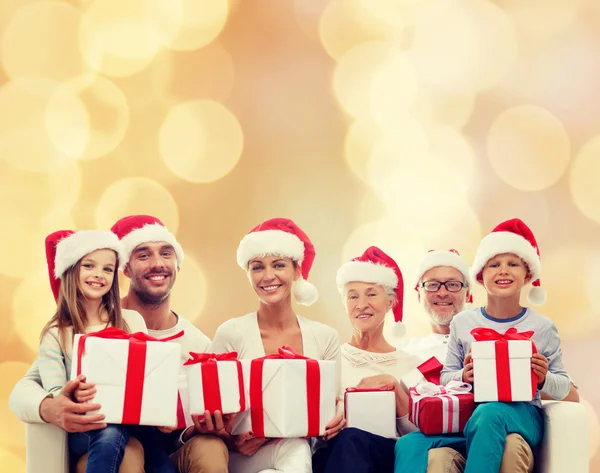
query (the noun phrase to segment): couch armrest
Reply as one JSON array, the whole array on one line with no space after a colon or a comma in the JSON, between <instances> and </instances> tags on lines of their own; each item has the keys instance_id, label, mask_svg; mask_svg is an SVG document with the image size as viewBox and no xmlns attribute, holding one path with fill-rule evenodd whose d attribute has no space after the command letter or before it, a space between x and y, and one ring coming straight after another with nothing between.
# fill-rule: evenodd
<instances>
[{"instance_id":1,"label":"couch armrest","mask_svg":"<svg viewBox=\"0 0 600 473\"><path fill-rule=\"evenodd\" d=\"M542 408L544 417L545 431L538 457L538 473L589 473L589 460L588 429L585 406L581 404L572 402L550 401L544 401Z\"/></svg>"},{"instance_id":2,"label":"couch armrest","mask_svg":"<svg viewBox=\"0 0 600 473\"><path fill-rule=\"evenodd\" d=\"M55 426L50 424L26 424L26 473L69 473L69 468L67 446L67 436L66 432Z\"/></svg>"}]
</instances>

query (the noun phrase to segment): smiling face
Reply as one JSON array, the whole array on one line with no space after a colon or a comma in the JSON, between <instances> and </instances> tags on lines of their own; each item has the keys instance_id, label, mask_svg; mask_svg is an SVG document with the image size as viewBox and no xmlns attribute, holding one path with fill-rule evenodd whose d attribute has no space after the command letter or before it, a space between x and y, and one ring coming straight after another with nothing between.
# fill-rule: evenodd
<instances>
[{"instance_id":1,"label":"smiling face","mask_svg":"<svg viewBox=\"0 0 600 473\"><path fill-rule=\"evenodd\" d=\"M386 293L384 286L371 283L359 282L349 282L344 289L345 303L346 311L353 329L362 333L374 333L378 331L382 331L386 313L392 308L392 301Z\"/></svg>"},{"instance_id":2,"label":"smiling face","mask_svg":"<svg viewBox=\"0 0 600 473\"><path fill-rule=\"evenodd\" d=\"M481 276L483 284L490 296L501 298L519 298L521 289L530 281L531 275L527 266L521 258L514 254L510 253L504 253L495 256L487 262L482 271Z\"/></svg>"},{"instance_id":3,"label":"smiling face","mask_svg":"<svg viewBox=\"0 0 600 473\"><path fill-rule=\"evenodd\" d=\"M463 310L469 293L467 288L463 288L458 292L449 292L443 284L437 292L427 292L424 288L419 287L420 297L425 310L434 324L444 326L448 326L454 316ZM464 277L461 272L455 268L448 266L439 266L431 269L424 273L419 285L420 287L424 283L432 281L437 282L443 282L456 281L464 283Z\"/></svg>"},{"instance_id":4,"label":"smiling face","mask_svg":"<svg viewBox=\"0 0 600 473\"><path fill-rule=\"evenodd\" d=\"M142 302L149 305L157 305L163 303L169 298L171 290L176 280L178 270L176 253L173 246L163 241L158 242L146 242L137 246L132 253L128 263L124 270L124 274L130 278L131 288Z\"/></svg>"},{"instance_id":5,"label":"smiling face","mask_svg":"<svg viewBox=\"0 0 600 473\"><path fill-rule=\"evenodd\" d=\"M249 261L247 274L250 282L260 301L265 304L278 304L291 298L292 286L294 281L300 277L300 267L294 263L291 258L274 255L266 255L268 256L254 258Z\"/></svg>"},{"instance_id":6,"label":"smiling face","mask_svg":"<svg viewBox=\"0 0 600 473\"><path fill-rule=\"evenodd\" d=\"M92 252L83 257L80 261L78 283L81 294L88 300L96 300L101 299L111 289L113 282L116 269L117 259L116 254L113 250L107 249L101 249Z\"/></svg>"}]
</instances>

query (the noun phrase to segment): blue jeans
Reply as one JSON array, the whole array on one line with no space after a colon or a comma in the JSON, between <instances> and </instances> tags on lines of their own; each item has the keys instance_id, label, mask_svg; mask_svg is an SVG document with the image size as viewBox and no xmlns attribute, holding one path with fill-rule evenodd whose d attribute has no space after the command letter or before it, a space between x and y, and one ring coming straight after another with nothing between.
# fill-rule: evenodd
<instances>
[{"instance_id":1,"label":"blue jeans","mask_svg":"<svg viewBox=\"0 0 600 473\"><path fill-rule=\"evenodd\" d=\"M142 445L144 450L145 473L178 473L169 456L165 447L169 439L168 435L162 433L155 428L146 426L129 426L131 435L138 439Z\"/></svg>"},{"instance_id":2,"label":"blue jeans","mask_svg":"<svg viewBox=\"0 0 600 473\"><path fill-rule=\"evenodd\" d=\"M129 432L125 426L111 424L104 429L97 430L86 432L69 434L69 448L70 458L72 462L76 462L84 453L88 452L88 457L86 469L86 473L118 473L119 468L123 457L125 446L128 441L130 436Z\"/></svg>"}]
</instances>

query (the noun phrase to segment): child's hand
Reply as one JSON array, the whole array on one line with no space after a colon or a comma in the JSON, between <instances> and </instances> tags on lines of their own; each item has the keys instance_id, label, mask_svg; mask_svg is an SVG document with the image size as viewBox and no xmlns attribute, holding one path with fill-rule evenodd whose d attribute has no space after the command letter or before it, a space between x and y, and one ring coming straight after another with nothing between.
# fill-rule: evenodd
<instances>
[{"instance_id":1,"label":"child's hand","mask_svg":"<svg viewBox=\"0 0 600 473\"><path fill-rule=\"evenodd\" d=\"M548 361L543 355L539 353L535 353L532 357L531 362L531 368L538 377L538 389L542 389L544 385L546 377L548 370Z\"/></svg>"},{"instance_id":2,"label":"child's hand","mask_svg":"<svg viewBox=\"0 0 600 473\"><path fill-rule=\"evenodd\" d=\"M464 359L464 365L462 378L463 382L466 382L473 383L474 378L473 373L473 364L470 350L469 352Z\"/></svg>"},{"instance_id":3,"label":"child's hand","mask_svg":"<svg viewBox=\"0 0 600 473\"><path fill-rule=\"evenodd\" d=\"M95 384L85 382L86 380L85 376L81 377L81 381L75 390L73 394L73 398L75 402L82 403L90 401L95 397L96 391Z\"/></svg>"},{"instance_id":4,"label":"child's hand","mask_svg":"<svg viewBox=\"0 0 600 473\"><path fill-rule=\"evenodd\" d=\"M159 431L163 433L168 434L176 430L176 427L158 426L160 427L157 427Z\"/></svg>"}]
</instances>

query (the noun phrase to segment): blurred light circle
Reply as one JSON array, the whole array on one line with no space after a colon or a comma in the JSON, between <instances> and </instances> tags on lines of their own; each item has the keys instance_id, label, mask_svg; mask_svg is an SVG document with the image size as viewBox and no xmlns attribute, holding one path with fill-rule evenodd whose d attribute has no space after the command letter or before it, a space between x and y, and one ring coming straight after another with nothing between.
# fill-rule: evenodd
<instances>
[{"instance_id":1,"label":"blurred light circle","mask_svg":"<svg viewBox=\"0 0 600 473\"><path fill-rule=\"evenodd\" d=\"M345 140L345 156L347 164L358 178L367 183L369 182L368 175L368 165L373 147L381 139L383 132L382 127L373 121L366 119L355 120L348 130Z\"/></svg>"},{"instance_id":2,"label":"blurred light circle","mask_svg":"<svg viewBox=\"0 0 600 473\"><path fill-rule=\"evenodd\" d=\"M5 470L3 471L20 472L26 472L25 462L22 457L18 456L9 448L0 446L0 464ZM20 425L13 424L13 420L6 425L4 424L0 426L0 436L10 438L19 437L23 439L22 444L18 446L24 448L25 430L25 424L19 421L18 422ZM15 415L6 407L7 412L6 415L16 419ZM5 443L8 447L11 443ZM3 416L2 419L7 418Z\"/></svg>"},{"instance_id":3,"label":"blurred light circle","mask_svg":"<svg viewBox=\"0 0 600 473\"><path fill-rule=\"evenodd\" d=\"M293 3L295 18L298 25L307 38L308 38L316 43L320 44L319 27L320 19L325 9L329 4L329 0L320 0L309 2L304 1L306 0L293 0Z\"/></svg>"},{"instance_id":4,"label":"blurred light circle","mask_svg":"<svg viewBox=\"0 0 600 473\"><path fill-rule=\"evenodd\" d=\"M319 28L321 40L328 54L336 60L340 60L344 54L353 48L365 42L386 42L397 47L402 43L403 35L402 25L392 26L383 19L372 14L365 3L359 0L334 0L327 5L321 17Z\"/></svg>"},{"instance_id":5,"label":"blurred light circle","mask_svg":"<svg viewBox=\"0 0 600 473\"><path fill-rule=\"evenodd\" d=\"M55 1L44 1L24 6L16 12L7 25L2 38L2 64L8 76L30 90L48 92L60 82L85 73L89 68L84 60L78 47L77 34L81 15L77 9L67 3Z\"/></svg>"},{"instance_id":6,"label":"blurred light circle","mask_svg":"<svg viewBox=\"0 0 600 473\"><path fill-rule=\"evenodd\" d=\"M12 412L8 405L8 400L11 392L16 383L24 376L29 367L26 363L14 361L6 361L0 364L0 376L2 380L0 391L0 419L2 419L0 426L0 445L23 447L25 446L25 430L24 425ZM10 459L5 450L0 447L0 465L2 465L4 471L25 471L23 470L10 468L8 462L12 461L14 466L21 465L15 460Z\"/></svg>"},{"instance_id":7,"label":"blurred light circle","mask_svg":"<svg viewBox=\"0 0 600 473\"><path fill-rule=\"evenodd\" d=\"M393 26L400 27L406 24L411 24L410 20L414 10L427 2L423 0L380 0L376 1L366 0L360 0L360 1L368 11L378 18Z\"/></svg>"},{"instance_id":8,"label":"blurred light circle","mask_svg":"<svg viewBox=\"0 0 600 473\"><path fill-rule=\"evenodd\" d=\"M113 82L98 75L90 80L88 75L63 83L55 92L49 100L46 112L46 127L48 135L58 150L69 156L78 159L94 159L107 154L112 151L121 143L129 123L129 107L125 95Z\"/></svg>"},{"instance_id":9,"label":"blurred light circle","mask_svg":"<svg viewBox=\"0 0 600 473\"><path fill-rule=\"evenodd\" d=\"M569 178L570 190L575 204L581 213L590 219L596 222L600 222L600 187L598 184L598 178L600 175L600 134L587 142L580 150L575 157L571 170Z\"/></svg>"},{"instance_id":10,"label":"blurred light circle","mask_svg":"<svg viewBox=\"0 0 600 473\"><path fill-rule=\"evenodd\" d=\"M51 173L71 164L71 159L63 153L56 149L46 134L44 116L48 100L45 96L33 93L22 88L11 80L0 87L0 159L12 167L20 170L38 173Z\"/></svg>"},{"instance_id":11,"label":"blurred light circle","mask_svg":"<svg viewBox=\"0 0 600 473\"><path fill-rule=\"evenodd\" d=\"M468 93L490 89L499 83L516 59L518 50L516 32L508 17L500 8L485 0L456 0L433 2L425 15L421 15L415 29L411 52L420 78L431 87L438 90Z\"/></svg>"},{"instance_id":12,"label":"blurred light circle","mask_svg":"<svg viewBox=\"0 0 600 473\"><path fill-rule=\"evenodd\" d=\"M165 43L169 48L177 50L193 50L201 48L213 41L222 31L228 18L229 8L229 4L228 0L178 0L181 4L182 14L181 26L173 39Z\"/></svg>"},{"instance_id":13,"label":"blurred light circle","mask_svg":"<svg viewBox=\"0 0 600 473\"><path fill-rule=\"evenodd\" d=\"M41 330L54 314L56 310L56 304L51 291L47 267L41 266L37 266L36 270L30 270L27 278L23 280L16 290L13 296L12 312L13 324L16 332L24 343L35 353L38 352ZM45 235L40 241L38 246L43 249ZM35 294L35 298L31 296Z\"/></svg>"},{"instance_id":14,"label":"blurred light circle","mask_svg":"<svg viewBox=\"0 0 600 473\"><path fill-rule=\"evenodd\" d=\"M375 121L381 124L389 123L406 114L415 101L419 91L419 82L417 74L409 56L405 53L400 53L393 56L380 67L374 75L370 90L371 113Z\"/></svg>"},{"instance_id":15,"label":"blurred light circle","mask_svg":"<svg viewBox=\"0 0 600 473\"><path fill-rule=\"evenodd\" d=\"M111 76L127 76L139 72L147 66L165 43L171 42L179 32L183 21L181 1L165 0L129 0L125 2L118 0L95 0L87 8L82 18L79 30L79 43L84 56L89 65L98 71Z\"/></svg>"},{"instance_id":16,"label":"blurred light circle","mask_svg":"<svg viewBox=\"0 0 600 473\"><path fill-rule=\"evenodd\" d=\"M502 4L503 10L509 15L516 26L520 34L529 39L544 39L548 37L562 32L569 28L578 20L578 16L582 13L583 0L572 0L568 1L558 0L530 0L526 1L516 0L505 0Z\"/></svg>"},{"instance_id":17,"label":"blurred light circle","mask_svg":"<svg viewBox=\"0 0 600 473\"><path fill-rule=\"evenodd\" d=\"M173 107L169 112L160 130L159 141L160 152L169 169L180 178L193 182L212 182L223 177L233 169L239 160L243 147L243 135L241 127L236 118L229 110L219 103L207 100L201 100L184 103Z\"/></svg>"},{"instance_id":18,"label":"blurred light circle","mask_svg":"<svg viewBox=\"0 0 600 473\"><path fill-rule=\"evenodd\" d=\"M451 126L457 129L463 128L469 121L474 111L476 94L464 92L451 93L428 88L420 84L419 94L414 105L411 108L412 115L429 124L436 125L443 124Z\"/></svg>"},{"instance_id":19,"label":"blurred light circle","mask_svg":"<svg viewBox=\"0 0 600 473\"><path fill-rule=\"evenodd\" d=\"M491 126L487 138L487 154L494 170L501 179L510 185L518 189L528 191L537 191L551 186L557 182L565 172L570 160L570 140L567 132L562 123L548 111L542 108L533 106L519 106L507 110L498 115Z\"/></svg>"},{"instance_id":20,"label":"blurred light circle","mask_svg":"<svg viewBox=\"0 0 600 473\"><path fill-rule=\"evenodd\" d=\"M205 275L201 268L193 257L186 253L184 262L180 271L177 276L177 281L173 288L171 302L172 307L178 308L176 311L192 323L198 319L202 313L207 297L207 283ZM191 293L195 296L190 297Z\"/></svg>"},{"instance_id":21,"label":"blurred light circle","mask_svg":"<svg viewBox=\"0 0 600 473\"><path fill-rule=\"evenodd\" d=\"M333 84L335 95L344 109L355 118L366 118L370 116L371 112L370 91L376 71L391 58L396 54L393 47L385 43L372 43L360 44L347 52L342 56L334 72Z\"/></svg>"},{"instance_id":22,"label":"blurred light circle","mask_svg":"<svg viewBox=\"0 0 600 473\"><path fill-rule=\"evenodd\" d=\"M172 233L176 233L179 223L179 215L177 203L169 191L159 183L150 179L139 177L132 177L119 180L114 182L104 191L97 204L95 220L98 228L108 230L119 219L128 215L145 214L154 216L160 219Z\"/></svg>"}]
</instances>

